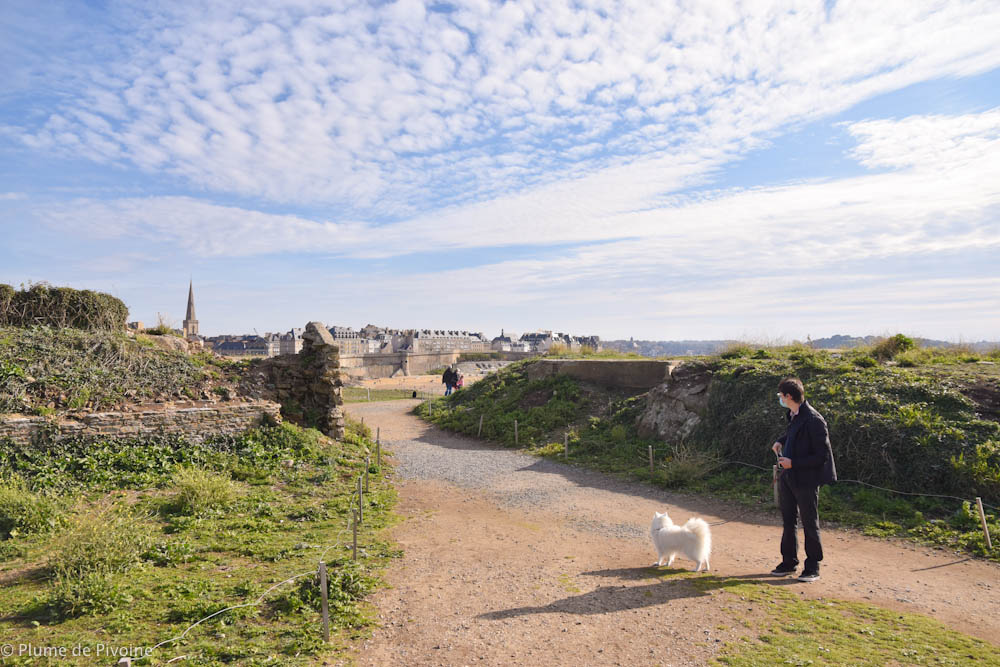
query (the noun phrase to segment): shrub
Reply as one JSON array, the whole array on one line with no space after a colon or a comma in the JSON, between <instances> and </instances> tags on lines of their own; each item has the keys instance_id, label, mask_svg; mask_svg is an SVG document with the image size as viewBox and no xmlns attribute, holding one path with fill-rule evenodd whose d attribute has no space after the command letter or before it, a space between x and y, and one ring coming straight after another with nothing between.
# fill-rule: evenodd
<instances>
[{"instance_id":1,"label":"shrub","mask_svg":"<svg viewBox=\"0 0 1000 667\"><path fill-rule=\"evenodd\" d=\"M197 468L181 467L176 470L172 478L172 483L177 489L177 493L169 507L176 514L198 516L207 514L214 510L223 510L233 504L238 494L237 487L230 477Z\"/></svg>"},{"instance_id":2,"label":"shrub","mask_svg":"<svg viewBox=\"0 0 1000 667\"><path fill-rule=\"evenodd\" d=\"M53 552L48 562L47 568L52 576L61 575L74 576L89 572L123 572L140 563L142 554L151 546L151 539L137 518L128 509L104 503L85 511L74 515L69 520L66 527L55 539Z\"/></svg>"},{"instance_id":3,"label":"shrub","mask_svg":"<svg viewBox=\"0 0 1000 667\"><path fill-rule=\"evenodd\" d=\"M756 351L747 344L739 343L735 343L729 345L720 351L718 355L721 359L731 359L746 358L754 355Z\"/></svg>"},{"instance_id":4,"label":"shrub","mask_svg":"<svg viewBox=\"0 0 1000 667\"><path fill-rule=\"evenodd\" d=\"M664 484L669 488L682 487L696 481L703 479L716 470L721 464L719 457L713 453L687 444L677 444L672 446L662 465Z\"/></svg>"},{"instance_id":5,"label":"shrub","mask_svg":"<svg viewBox=\"0 0 1000 667\"><path fill-rule=\"evenodd\" d=\"M24 327L40 325L62 328L68 327L81 329L119 331L125 328L129 310L122 301L108 294L65 287L52 287L45 283L38 283L16 292L10 285L0 285L0 325Z\"/></svg>"},{"instance_id":6,"label":"shrub","mask_svg":"<svg viewBox=\"0 0 1000 667\"><path fill-rule=\"evenodd\" d=\"M105 614L125 606L134 599L126 592L122 576L101 572L89 572L75 577L56 575L46 603L49 613L53 618L63 619L87 615Z\"/></svg>"},{"instance_id":7,"label":"shrub","mask_svg":"<svg viewBox=\"0 0 1000 667\"><path fill-rule=\"evenodd\" d=\"M58 526L61 519L61 512L55 499L47 495L30 491L22 478L14 476L0 480L0 539L8 539L19 535L45 532Z\"/></svg>"},{"instance_id":8,"label":"shrub","mask_svg":"<svg viewBox=\"0 0 1000 667\"><path fill-rule=\"evenodd\" d=\"M898 354L915 348L916 345L913 339L900 333L880 341L874 345L871 351L872 355L877 359L883 361L892 359Z\"/></svg>"},{"instance_id":9,"label":"shrub","mask_svg":"<svg viewBox=\"0 0 1000 667\"><path fill-rule=\"evenodd\" d=\"M148 531L128 510L105 503L72 517L64 531L56 538L53 551L46 568L53 585L47 603L50 614L57 618L67 618L87 614L108 612L123 605L131 599L124 590L124 580L119 576L139 565L144 553L152 546Z\"/></svg>"},{"instance_id":10,"label":"shrub","mask_svg":"<svg viewBox=\"0 0 1000 667\"><path fill-rule=\"evenodd\" d=\"M854 358L854 365L860 368L871 368L877 366L878 362L872 357L867 355L861 355Z\"/></svg>"}]
</instances>

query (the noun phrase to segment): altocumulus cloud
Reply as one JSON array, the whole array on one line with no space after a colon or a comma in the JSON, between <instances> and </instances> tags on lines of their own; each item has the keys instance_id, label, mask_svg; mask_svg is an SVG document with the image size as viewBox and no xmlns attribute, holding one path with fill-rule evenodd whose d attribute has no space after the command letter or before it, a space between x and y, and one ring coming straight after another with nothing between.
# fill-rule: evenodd
<instances>
[{"instance_id":1,"label":"altocumulus cloud","mask_svg":"<svg viewBox=\"0 0 1000 667\"><path fill-rule=\"evenodd\" d=\"M287 252L319 252L373 258L455 249L523 244L549 245L604 241L600 247L580 250L556 262L564 279L574 277L574 268L591 273L600 264L621 272L655 271L667 253L676 264L714 265L713 257L726 257L728 262L780 263L787 268L802 269L852 259L1000 247L1000 109L960 116L916 116L893 121L863 121L846 127L859 141L850 153L867 166L893 168L857 177L802 182L776 187L702 192L696 197L676 195L654 208L644 207L644 185L632 191L629 168L536 188L531 191L449 209L393 224L319 221L212 204L188 197L157 197L100 201L83 199L39 209L42 222L72 230L80 219L87 219L89 233L170 241L200 256L247 255ZM806 234L788 243L789 231L797 226Z\"/></svg>"},{"instance_id":2,"label":"altocumulus cloud","mask_svg":"<svg viewBox=\"0 0 1000 667\"><path fill-rule=\"evenodd\" d=\"M94 65L71 99L38 124L5 129L30 147L171 176L212 192L257 197L274 202L332 205L345 219L395 220L606 172L610 187L628 186L616 208L641 208L645 198L702 180L724 160L760 144L781 127L834 112L870 95L936 76L973 74L999 66L1000 6L992 2L780 2L763 4L612 2L460 2L430 6L410 0L381 4L300 1L293 3L179 3L158 11L136 5L132 29L113 62Z\"/></svg>"}]
</instances>

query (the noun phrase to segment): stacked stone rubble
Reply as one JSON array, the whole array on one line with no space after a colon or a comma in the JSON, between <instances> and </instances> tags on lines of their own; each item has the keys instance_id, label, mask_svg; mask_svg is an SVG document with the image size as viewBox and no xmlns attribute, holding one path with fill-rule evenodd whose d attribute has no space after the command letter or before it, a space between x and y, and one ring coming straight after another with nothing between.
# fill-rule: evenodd
<instances>
[{"instance_id":1,"label":"stacked stone rubble","mask_svg":"<svg viewBox=\"0 0 1000 667\"><path fill-rule=\"evenodd\" d=\"M111 411L49 418L40 416L0 415L0 440L8 439L16 443L27 445L43 435L56 440L78 437L87 438L132 438L157 435L182 435L190 442L201 442L209 437L222 434L237 434L259 426L280 422L280 406L270 400L221 402L200 401L139 405L127 411Z\"/></svg>"},{"instance_id":2,"label":"stacked stone rubble","mask_svg":"<svg viewBox=\"0 0 1000 667\"><path fill-rule=\"evenodd\" d=\"M310 321L303 334L303 346L300 353L293 355L283 355L262 361L245 377L241 387L241 393L261 398L274 400L281 404L283 416L290 421L317 428L331 437L342 438L344 434L344 420L342 408L339 350L332 336L322 323Z\"/></svg>"}]
</instances>

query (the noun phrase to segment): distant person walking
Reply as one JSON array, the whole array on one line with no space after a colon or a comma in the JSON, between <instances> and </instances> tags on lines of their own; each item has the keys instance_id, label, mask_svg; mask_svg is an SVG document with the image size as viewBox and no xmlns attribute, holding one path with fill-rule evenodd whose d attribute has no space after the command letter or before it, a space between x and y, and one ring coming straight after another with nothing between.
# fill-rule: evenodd
<instances>
[{"instance_id":1,"label":"distant person walking","mask_svg":"<svg viewBox=\"0 0 1000 667\"><path fill-rule=\"evenodd\" d=\"M780 547L782 561L770 574L777 576L793 575L799 562L797 552L796 519L800 519L803 527L806 559L798 580L808 582L819 580L819 564L823 559L818 520L818 495L820 486L836 481L836 472L827 424L822 416L806 402L802 382L796 378L785 378L779 383L778 399L781 406L787 410L788 425L784 435L772 445L780 471L778 480L779 504L783 522L783 529Z\"/></svg>"},{"instance_id":2,"label":"distant person walking","mask_svg":"<svg viewBox=\"0 0 1000 667\"><path fill-rule=\"evenodd\" d=\"M457 371L454 370L453 367L449 366L444 370L442 377L442 381L445 385L445 397L451 394L457 381Z\"/></svg>"}]
</instances>

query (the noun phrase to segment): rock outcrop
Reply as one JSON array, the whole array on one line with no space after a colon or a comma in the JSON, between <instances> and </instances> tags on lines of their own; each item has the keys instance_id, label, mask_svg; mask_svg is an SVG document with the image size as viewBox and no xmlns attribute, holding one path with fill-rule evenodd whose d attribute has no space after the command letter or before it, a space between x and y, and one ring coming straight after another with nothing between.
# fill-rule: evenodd
<instances>
[{"instance_id":1,"label":"rock outcrop","mask_svg":"<svg viewBox=\"0 0 1000 667\"><path fill-rule=\"evenodd\" d=\"M712 376L711 370L704 364L696 362L682 364L672 368L666 381L650 390L648 394L646 408L637 420L638 433L644 438L656 438L670 442L678 442L687 437L701 421L708 408L709 392Z\"/></svg>"},{"instance_id":2,"label":"rock outcrop","mask_svg":"<svg viewBox=\"0 0 1000 667\"><path fill-rule=\"evenodd\" d=\"M185 339L167 334L162 335L148 335L146 338L159 348L167 350L187 353L190 352L190 345Z\"/></svg>"},{"instance_id":3,"label":"rock outcrop","mask_svg":"<svg viewBox=\"0 0 1000 667\"><path fill-rule=\"evenodd\" d=\"M303 334L302 351L294 355L283 355L261 361L245 376L241 386L241 394L275 401L281 404L282 416L293 423L313 427L334 438L342 438L344 434L344 420L342 408L339 349L326 327L320 322L309 322Z\"/></svg>"}]
</instances>

